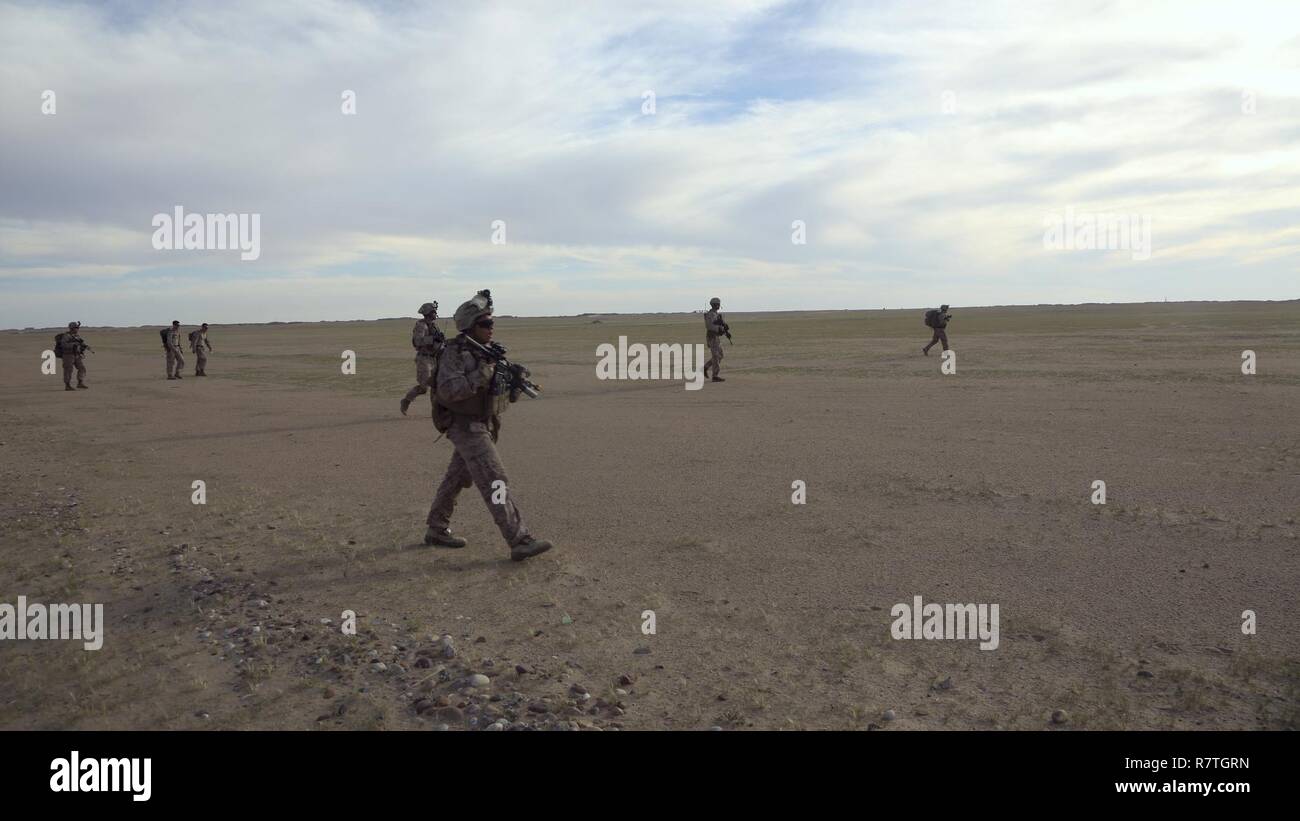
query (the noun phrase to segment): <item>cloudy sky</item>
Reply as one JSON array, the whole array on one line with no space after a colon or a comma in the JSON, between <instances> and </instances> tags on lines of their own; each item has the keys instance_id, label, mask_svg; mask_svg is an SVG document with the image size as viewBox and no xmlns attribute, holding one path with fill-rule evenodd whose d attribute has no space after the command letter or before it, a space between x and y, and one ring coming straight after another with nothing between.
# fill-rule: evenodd
<instances>
[{"instance_id":1,"label":"cloudy sky","mask_svg":"<svg viewBox=\"0 0 1300 821\"><path fill-rule=\"evenodd\" d=\"M753 2L749 1L468 3L30 3L0 2L0 327L53 326L77 317L90 325L409 317L428 298L449 307L490 286L502 314L696 310L717 294L731 311L1099 301L1297 298L1300 292L1300 6L1295 2ZM179 205L188 213L260 214L260 258L242 262L236 250L155 250L153 218ZM1123 250L1057 250L1044 247L1045 219L1069 209L1079 214L1114 213L1151 220L1151 258ZM343 92L355 92L355 115L343 114ZM791 242L796 220L806 225L806 244ZM492 242L495 220L505 221L505 244Z\"/></svg>"}]
</instances>

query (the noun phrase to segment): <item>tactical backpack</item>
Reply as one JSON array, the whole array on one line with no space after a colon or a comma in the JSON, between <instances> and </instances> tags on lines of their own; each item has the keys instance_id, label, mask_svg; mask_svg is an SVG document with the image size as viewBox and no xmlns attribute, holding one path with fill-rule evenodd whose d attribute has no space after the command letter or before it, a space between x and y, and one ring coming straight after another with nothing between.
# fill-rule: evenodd
<instances>
[{"instance_id":1,"label":"tactical backpack","mask_svg":"<svg viewBox=\"0 0 1300 821\"><path fill-rule=\"evenodd\" d=\"M434 427L440 434L447 434L454 422L453 412L439 401L437 385L438 374L442 357L445 352L445 347L434 359L433 367L428 382L431 398L431 415Z\"/></svg>"},{"instance_id":2,"label":"tactical backpack","mask_svg":"<svg viewBox=\"0 0 1300 821\"><path fill-rule=\"evenodd\" d=\"M939 309L930 309L925 312L924 321L926 326L932 328L938 328L939 316Z\"/></svg>"},{"instance_id":3,"label":"tactical backpack","mask_svg":"<svg viewBox=\"0 0 1300 821\"><path fill-rule=\"evenodd\" d=\"M60 333L55 336L54 353L56 357L60 357L64 356L63 341L65 335L64 333Z\"/></svg>"},{"instance_id":4,"label":"tactical backpack","mask_svg":"<svg viewBox=\"0 0 1300 821\"><path fill-rule=\"evenodd\" d=\"M168 342L169 332L170 334L170 328L165 328L160 331L160 335L163 345L166 346Z\"/></svg>"}]
</instances>

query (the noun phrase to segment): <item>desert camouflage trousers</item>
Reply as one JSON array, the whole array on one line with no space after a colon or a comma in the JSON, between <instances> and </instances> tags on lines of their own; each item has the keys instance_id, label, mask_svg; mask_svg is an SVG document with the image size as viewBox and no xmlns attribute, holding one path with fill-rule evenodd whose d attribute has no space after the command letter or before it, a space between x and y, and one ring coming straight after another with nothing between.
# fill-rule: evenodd
<instances>
[{"instance_id":1,"label":"desert camouflage trousers","mask_svg":"<svg viewBox=\"0 0 1300 821\"><path fill-rule=\"evenodd\" d=\"M183 355L180 350L170 347L166 348L166 358L167 376L170 377L174 375L179 376L184 367L184 360Z\"/></svg>"},{"instance_id":2,"label":"desert camouflage trousers","mask_svg":"<svg viewBox=\"0 0 1300 821\"><path fill-rule=\"evenodd\" d=\"M405 398L408 404L431 389L430 383L436 362L436 357L424 354L417 354L415 359L417 375L417 384L406 393Z\"/></svg>"},{"instance_id":3,"label":"desert camouflage trousers","mask_svg":"<svg viewBox=\"0 0 1300 821\"><path fill-rule=\"evenodd\" d=\"M443 479L436 492L427 519L428 526L438 530L448 529L459 493L472 485L477 487L505 541L512 547L525 539L529 534L520 512L514 503L505 471L486 423L458 417L446 434L454 446L455 451Z\"/></svg>"},{"instance_id":4,"label":"desert camouflage trousers","mask_svg":"<svg viewBox=\"0 0 1300 821\"><path fill-rule=\"evenodd\" d=\"M949 345L945 330L937 328L933 330L932 340L923 349L927 351L937 343L942 343L942 349L945 351L949 350Z\"/></svg>"},{"instance_id":5,"label":"desert camouflage trousers","mask_svg":"<svg viewBox=\"0 0 1300 821\"><path fill-rule=\"evenodd\" d=\"M708 347L712 355L710 360L705 367L705 373L707 376L711 370L713 377L719 376L720 371L720 364L724 355L720 340L720 337L710 335L707 338Z\"/></svg>"},{"instance_id":6,"label":"desert camouflage trousers","mask_svg":"<svg viewBox=\"0 0 1300 821\"><path fill-rule=\"evenodd\" d=\"M77 376L77 384L84 384L84 380L86 372L82 355L78 354L65 353L62 358L63 370L63 379L65 386L71 386L71 379L74 369Z\"/></svg>"}]
</instances>

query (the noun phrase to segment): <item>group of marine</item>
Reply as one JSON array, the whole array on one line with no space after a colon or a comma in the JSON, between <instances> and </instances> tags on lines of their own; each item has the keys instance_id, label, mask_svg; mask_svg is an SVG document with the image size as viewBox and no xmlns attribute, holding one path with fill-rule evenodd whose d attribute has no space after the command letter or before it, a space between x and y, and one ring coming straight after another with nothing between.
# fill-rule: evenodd
<instances>
[{"instance_id":1,"label":"group of marine","mask_svg":"<svg viewBox=\"0 0 1300 821\"><path fill-rule=\"evenodd\" d=\"M80 335L81 322L69 322L67 331L55 336L54 356L62 361L65 390L88 389L84 356L87 351L95 352ZM182 331L180 322L174 320L169 328L161 329L160 336L165 354L167 380L183 379L181 372L185 364L181 343ZM187 335L190 351L196 355L195 377L206 377L207 354L213 350L207 336L209 327L206 322ZM74 372L77 380L76 389L71 385Z\"/></svg>"},{"instance_id":2,"label":"group of marine","mask_svg":"<svg viewBox=\"0 0 1300 821\"><path fill-rule=\"evenodd\" d=\"M451 441L455 452L436 491L426 521L424 544L449 549L464 548L467 541L451 533L450 520L460 491L476 486L516 562L547 552L553 544L532 536L511 494L509 481L496 447L501 427L501 415L521 394L536 398L541 387L530 381L527 369L506 359L506 348L493 341L493 300L486 288L458 307L453 318L458 335L449 340L436 324L438 302L422 304L410 341L415 349L416 383L399 402L404 416L413 401L430 390L434 427ZM65 390L72 390L71 373L77 373L78 388L86 388L83 353L90 348L80 336L78 321L57 337L55 355L63 359ZM731 331L722 314L720 298L714 297L705 315L706 342L712 355L703 372L715 382L721 382L722 336L731 339ZM175 321L160 332L166 356L167 379L182 379L181 322ZM207 353L213 349L207 339L207 323L188 335L190 351L197 355L195 376L205 376ZM924 352L939 341L948 350L945 328L950 317L946 306L926 312L926 325L935 331Z\"/></svg>"}]
</instances>

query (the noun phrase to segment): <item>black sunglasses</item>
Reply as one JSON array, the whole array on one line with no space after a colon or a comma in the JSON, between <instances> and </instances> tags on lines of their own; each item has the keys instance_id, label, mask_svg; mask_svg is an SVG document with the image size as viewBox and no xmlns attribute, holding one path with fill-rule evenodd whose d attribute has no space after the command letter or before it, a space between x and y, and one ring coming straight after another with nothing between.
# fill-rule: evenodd
<instances>
[{"instance_id":1,"label":"black sunglasses","mask_svg":"<svg viewBox=\"0 0 1300 821\"><path fill-rule=\"evenodd\" d=\"M483 319L475 323L476 327L480 327L482 328L489 329L493 328L494 324L494 319Z\"/></svg>"}]
</instances>

